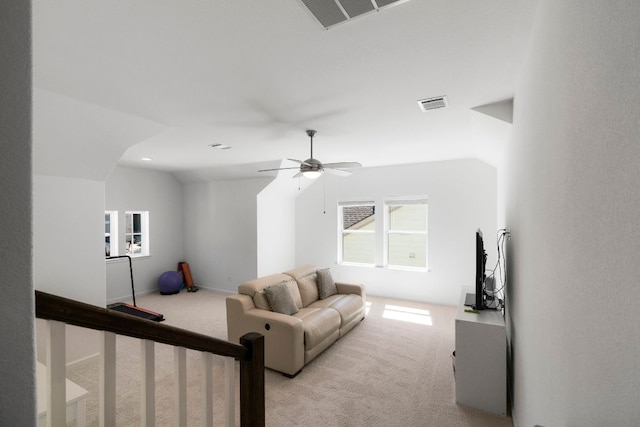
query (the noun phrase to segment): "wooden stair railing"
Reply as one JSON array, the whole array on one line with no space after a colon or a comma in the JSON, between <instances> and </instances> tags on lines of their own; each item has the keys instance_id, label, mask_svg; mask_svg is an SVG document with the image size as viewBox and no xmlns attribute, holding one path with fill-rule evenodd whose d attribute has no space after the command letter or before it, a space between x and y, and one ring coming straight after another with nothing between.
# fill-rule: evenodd
<instances>
[{"instance_id":1,"label":"wooden stair railing","mask_svg":"<svg viewBox=\"0 0 640 427\"><path fill-rule=\"evenodd\" d=\"M240 422L243 427L263 427L265 422L264 361L264 337L256 333L247 334L240 339L240 345L190 331L140 318L122 313L35 290L36 317L48 320L49 340L47 351L47 385L48 389L47 422L49 426L66 425L65 390L65 343L64 328L65 324L102 331L100 421L100 426L115 426L115 335L123 335L143 340L141 348L143 370L145 374L142 383L142 402L141 425L154 426L155 384L153 342L174 346L177 409L176 426L186 423L186 365L185 348L202 352L205 372L203 425L213 425L212 414L211 354L225 357L225 389L228 397L224 422L229 426L235 423L235 403L232 397L234 393L234 360L240 360Z\"/></svg>"}]
</instances>

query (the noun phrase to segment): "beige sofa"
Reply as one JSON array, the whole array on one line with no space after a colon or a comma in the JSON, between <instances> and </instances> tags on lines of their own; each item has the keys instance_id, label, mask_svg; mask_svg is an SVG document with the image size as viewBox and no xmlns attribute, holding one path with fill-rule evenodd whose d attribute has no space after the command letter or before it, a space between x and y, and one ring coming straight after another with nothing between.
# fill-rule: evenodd
<instances>
[{"instance_id":1,"label":"beige sofa","mask_svg":"<svg viewBox=\"0 0 640 427\"><path fill-rule=\"evenodd\" d=\"M265 335L265 366L293 377L307 364L333 343L357 325L365 317L365 290L363 285L334 282L327 268L321 271L314 265L306 265L283 273L271 275L245 282L238 287L238 294L226 297L228 339L232 342L239 342L240 337L249 332L257 332ZM291 310L297 312L290 314L274 311L272 305L278 310L278 301L273 289L284 292L284 299L290 303L283 311ZM293 305L289 300L290 295Z\"/></svg>"}]
</instances>

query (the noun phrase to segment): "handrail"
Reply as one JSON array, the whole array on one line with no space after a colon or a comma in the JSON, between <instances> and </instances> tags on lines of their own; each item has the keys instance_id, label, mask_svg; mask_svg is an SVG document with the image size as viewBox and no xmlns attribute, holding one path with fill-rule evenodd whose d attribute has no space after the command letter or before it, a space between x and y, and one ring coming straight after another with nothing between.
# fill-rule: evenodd
<instances>
[{"instance_id":1,"label":"handrail","mask_svg":"<svg viewBox=\"0 0 640 427\"><path fill-rule=\"evenodd\" d=\"M144 339L194 350L209 352L238 359L246 359L247 351L243 346L205 335L130 315L113 310L99 307L35 290L36 300L36 316L43 319L54 320L73 325L86 328L111 332L136 338Z\"/></svg>"},{"instance_id":2,"label":"handrail","mask_svg":"<svg viewBox=\"0 0 640 427\"><path fill-rule=\"evenodd\" d=\"M241 426L264 426L265 418L264 393L264 337L256 333L248 333L240 339L240 345L216 338L104 308L35 290L35 305L36 317L49 320L53 320L81 327L108 332L185 348L234 358L240 361L240 406Z\"/></svg>"}]
</instances>

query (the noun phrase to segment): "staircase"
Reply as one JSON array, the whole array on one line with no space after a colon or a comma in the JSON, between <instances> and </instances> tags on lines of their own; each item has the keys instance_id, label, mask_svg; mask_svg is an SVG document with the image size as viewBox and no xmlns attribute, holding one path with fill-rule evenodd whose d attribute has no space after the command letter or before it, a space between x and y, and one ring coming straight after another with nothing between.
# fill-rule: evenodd
<instances>
[{"instance_id":1,"label":"staircase","mask_svg":"<svg viewBox=\"0 0 640 427\"><path fill-rule=\"evenodd\" d=\"M171 345L174 349L175 401L176 405L175 426L187 426L186 349L201 351L203 363L203 412L202 426L224 425L230 427L235 425L235 361L239 361L240 367L239 389L240 422L243 427L263 427L265 423L264 364L264 337L256 333L250 333L243 336L237 344L111 310L36 291L36 317L47 320L49 336L46 352L47 424L52 427L67 426L66 393L65 333L66 324L102 331L100 358L100 427L116 426L116 370L116 335L123 335L139 339L142 365L141 416L141 426L148 427L155 426L155 391L154 344L159 343ZM223 379L225 394L225 408L222 420L213 420L213 391L212 368L214 354L224 358L225 374Z\"/></svg>"}]
</instances>

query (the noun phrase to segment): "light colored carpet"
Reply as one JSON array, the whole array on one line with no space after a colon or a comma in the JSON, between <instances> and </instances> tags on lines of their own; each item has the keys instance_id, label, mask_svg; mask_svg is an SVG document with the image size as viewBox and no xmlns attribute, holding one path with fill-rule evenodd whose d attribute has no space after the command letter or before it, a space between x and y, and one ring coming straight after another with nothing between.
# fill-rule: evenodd
<instances>
[{"instance_id":1,"label":"light colored carpet","mask_svg":"<svg viewBox=\"0 0 640 427\"><path fill-rule=\"evenodd\" d=\"M270 370L266 370L266 426L385 426L451 426L503 427L513 426L510 419L455 404L455 387L450 356L454 348L455 307L444 306L369 297L370 306L367 318L308 365L292 380ZM171 296L151 295L136 298L139 306L164 314L167 323L226 340L225 295L201 289L198 293L183 292ZM117 426L139 426L140 402L140 340L124 337L117 337ZM156 426L174 425L173 352L171 347L158 344L156 348ZM98 380L97 359L93 358L68 368L68 377L91 392L87 405L87 426L98 426ZM201 357L199 352L187 351L188 426L201 425ZM222 394L215 391L214 402L216 425L222 425ZM214 362L214 381L223 379L223 361L217 358Z\"/></svg>"}]
</instances>

